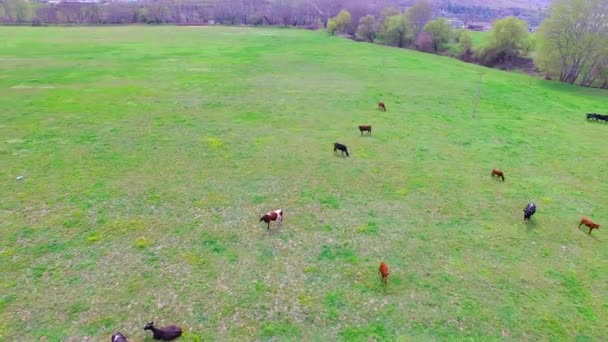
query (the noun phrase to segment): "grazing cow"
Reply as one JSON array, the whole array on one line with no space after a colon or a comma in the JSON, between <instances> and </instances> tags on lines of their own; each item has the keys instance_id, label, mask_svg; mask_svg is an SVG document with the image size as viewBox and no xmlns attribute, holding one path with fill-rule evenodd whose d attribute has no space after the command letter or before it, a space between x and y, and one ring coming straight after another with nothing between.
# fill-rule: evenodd
<instances>
[{"instance_id":1,"label":"grazing cow","mask_svg":"<svg viewBox=\"0 0 608 342\"><path fill-rule=\"evenodd\" d=\"M161 340L168 341L178 338L182 333L182 329L175 325L171 325L161 328L156 328L151 320L144 328L144 330L151 330L153 333L153 338L157 340Z\"/></svg>"},{"instance_id":2,"label":"grazing cow","mask_svg":"<svg viewBox=\"0 0 608 342\"><path fill-rule=\"evenodd\" d=\"M529 221L532 216L536 211L536 205L533 203L528 203L526 207L524 209L524 221Z\"/></svg>"},{"instance_id":3,"label":"grazing cow","mask_svg":"<svg viewBox=\"0 0 608 342\"><path fill-rule=\"evenodd\" d=\"M379 268L379 272L381 276L381 281L385 284L387 284L389 273L388 265L383 261L382 261Z\"/></svg>"},{"instance_id":4,"label":"grazing cow","mask_svg":"<svg viewBox=\"0 0 608 342\"><path fill-rule=\"evenodd\" d=\"M282 209L278 209L271 212L269 212L264 215L260 218L260 222L263 221L267 223L268 224L267 229L268 230L269 230L271 221L277 221L277 224L279 227L282 226L283 218L284 218L284 214Z\"/></svg>"},{"instance_id":5,"label":"grazing cow","mask_svg":"<svg viewBox=\"0 0 608 342\"><path fill-rule=\"evenodd\" d=\"M500 177L504 183L504 180L505 182L504 172L496 168L493 168L491 174L491 176L493 179L495 176L497 181Z\"/></svg>"},{"instance_id":6,"label":"grazing cow","mask_svg":"<svg viewBox=\"0 0 608 342\"><path fill-rule=\"evenodd\" d=\"M581 225L583 225L583 224L589 228L589 230L588 234L591 234L591 231L594 229L598 229L599 231L600 225L595 223L588 218L584 217L583 217L580 222L578 227L580 230Z\"/></svg>"},{"instance_id":7,"label":"grazing cow","mask_svg":"<svg viewBox=\"0 0 608 342\"><path fill-rule=\"evenodd\" d=\"M118 332L117 332L112 335L112 337L111 342L128 342L128 341L125 336L122 333Z\"/></svg>"},{"instance_id":8,"label":"grazing cow","mask_svg":"<svg viewBox=\"0 0 608 342\"><path fill-rule=\"evenodd\" d=\"M371 135L372 131L372 126L370 125L360 125L358 127L361 133L362 136L364 131L368 132L369 135Z\"/></svg>"},{"instance_id":9,"label":"grazing cow","mask_svg":"<svg viewBox=\"0 0 608 342\"><path fill-rule=\"evenodd\" d=\"M606 115L596 114L596 120L600 120L606 122L608 122L608 115Z\"/></svg>"},{"instance_id":10,"label":"grazing cow","mask_svg":"<svg viewBox=\"0 0 608 342\"><path fill-rule=\"evenodd\" d=\"M592 113L587 113L586 115L586 119L589 120L596 120L597 122L598 118L598 114Z\"/></svg>"},{"instance_id":11,"label":"grazing cow","mask_svg":"<svg viewBox=\"0 0 608 342\"><path fill-rule=\"evenodd\" d=\"M378 106L379 110L386 112L386 108L384 103L383 101L379 101Z\"/></svg>"},{"instance_id":12,"label":"grazing cow","mask_svg":"<svg viewBox=\"0 0 608 342\"><path fill-rule=\"evenodd\" d=\"M346 154L347 158L349 155L348 150L346 146L342 144L336 142L335 144L334 142L334 154L337 150L341 151L342 156L343 155Z\"/></svg>"}]
</instances>

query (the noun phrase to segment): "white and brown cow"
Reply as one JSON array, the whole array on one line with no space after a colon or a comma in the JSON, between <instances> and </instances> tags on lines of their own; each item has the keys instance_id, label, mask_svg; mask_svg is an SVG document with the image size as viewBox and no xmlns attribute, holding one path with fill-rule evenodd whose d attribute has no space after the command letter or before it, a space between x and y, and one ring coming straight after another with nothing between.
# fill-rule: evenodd
<instances>
[{"instance_id":1,"label":"white and brown cow","mask_svg":"<svg viewBox=\"0 0 608 342\"><path fill-rule=\"evenodd\" d=\"M260 218L260 222L263 221L267 223L268 225L267 229L270 229L270 222L273 221L277 221L278 227L282 226L283 219L284 217L284 213L282 209L278 209L271 212L269 212L264 215Z\"/></svg>"}]
</instances>

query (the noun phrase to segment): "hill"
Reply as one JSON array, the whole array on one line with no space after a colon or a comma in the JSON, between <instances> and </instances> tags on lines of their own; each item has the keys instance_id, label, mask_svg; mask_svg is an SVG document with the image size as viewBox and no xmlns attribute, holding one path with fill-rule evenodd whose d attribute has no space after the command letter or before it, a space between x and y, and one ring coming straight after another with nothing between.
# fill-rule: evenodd
<instances>
[{"instance_id":1,"label":"hill","mask_svg":"<svg viewBox=\"0 0 608 342\"><path fill-rule=\"evenodd\" d=\"M585 112L606 112L606 92L544 81L414 51L357 43L313 31L232 27L133 26L48 28L0 27L0 166L0 341L105 341L117 329L136 341L144 341L146 321L181 325L185 341L216 340L335 340L354 341L412 339L530 340L603 339L608 329L602 322L607 313L608 236L603 227L591 235L576 227L582 215L606 225L605 200L608 125L585 121ZM286 212L284 226L267 231L259 216L280 207ZM530 201L539 207L530 224L524 224L522 209ZM387 287L381 284L377 268L383 259L391 267ZM483 76L477 120L470 117L481 72ZM331 153L335 141L349 146L349 159ZM505 170L505 183L490 179L493 166ZM356 127L362 124L373 124L373 135L362 137ZM386 103L386 113L376 110L379 99Z\"/></svg>"}]
</instances>

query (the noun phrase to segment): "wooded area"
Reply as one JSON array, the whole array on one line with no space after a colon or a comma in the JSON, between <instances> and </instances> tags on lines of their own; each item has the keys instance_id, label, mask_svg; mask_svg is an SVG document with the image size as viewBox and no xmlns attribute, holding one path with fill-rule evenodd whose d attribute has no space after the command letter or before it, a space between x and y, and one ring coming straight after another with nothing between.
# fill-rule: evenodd
<instances>
[{"instance_id":1,"label":"wooded area","mask_svg":"<svg viewBox=\"0 0 608 342\"><path fill-rule=\"evenodd\" d=\"M248 25L318 26L324 26L329 18L336 15L342 9L348 10L357 22L362 15L378 13L383 8L397 5L397 1L390 0L373 2L361 0L305 0L301 1L281 0L272 1L264 0L153 0L133 2L125 1L101 3L88 3L73 1L65 1L58 3L40 3L23 0L0 0L0 22L11 24L27 23L44 24L124 24L142 23L159 24L167 23L196 25L205 24Z\"/></svg>"}]
</instances>

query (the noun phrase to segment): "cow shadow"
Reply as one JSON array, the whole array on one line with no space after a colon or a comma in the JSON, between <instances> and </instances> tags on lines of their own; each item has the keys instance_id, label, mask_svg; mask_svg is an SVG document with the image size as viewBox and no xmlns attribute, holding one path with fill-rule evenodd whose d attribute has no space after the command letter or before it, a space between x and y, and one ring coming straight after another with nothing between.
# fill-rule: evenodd
<instances>
[{"instance_id":1,"label":"cow shadow","mask_svg":"<svg viewBox=\"0 0 608 342\"><path fill-rule=\"evenodd\" d=\"M588 229L577 227L578 231L584 234L585 235L590 236L588 237L595 239L593 240L598 241L598 239L593 233L593 231L590 235L588 232Z\"/></svg>"},{"instance_id":2,"label":"cow shadow","mask_svg":"<svg viewBox=\"0 0 608 342\"><path fill-rule=\"evenodd\" d=\"M537 225L536 221L531 219L532 220L524 221L524 223L526 226L528 232L529 232L533 231L536 227Z\"/></svg>"}]
</instances>

